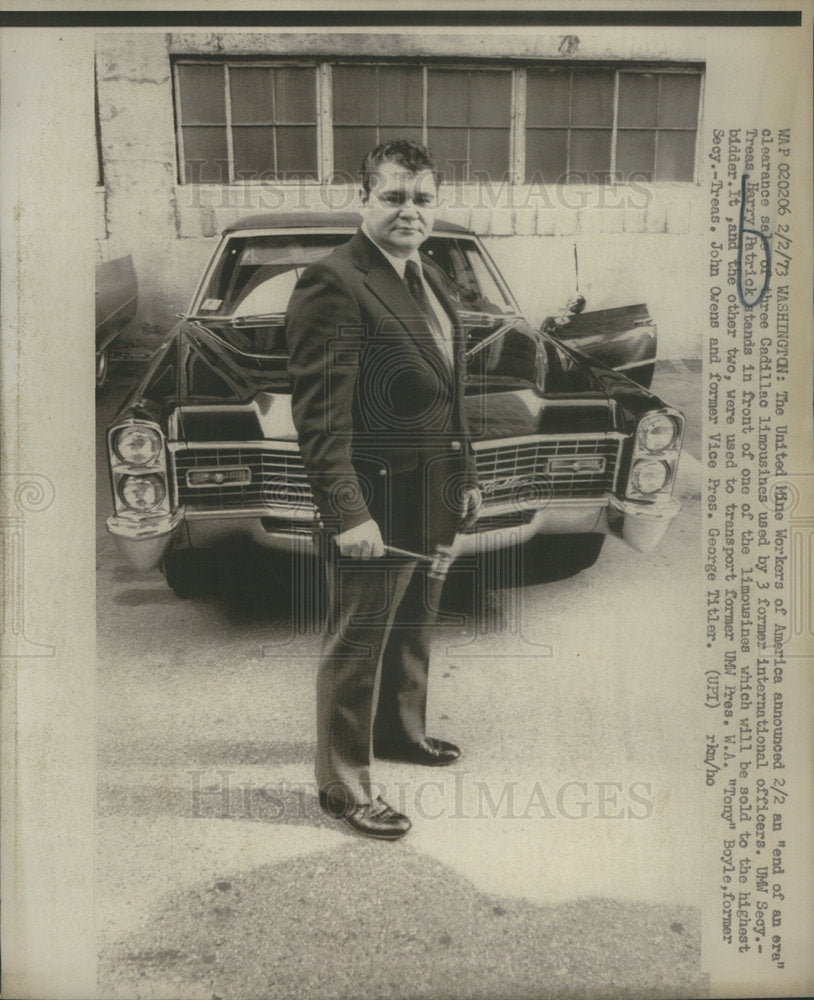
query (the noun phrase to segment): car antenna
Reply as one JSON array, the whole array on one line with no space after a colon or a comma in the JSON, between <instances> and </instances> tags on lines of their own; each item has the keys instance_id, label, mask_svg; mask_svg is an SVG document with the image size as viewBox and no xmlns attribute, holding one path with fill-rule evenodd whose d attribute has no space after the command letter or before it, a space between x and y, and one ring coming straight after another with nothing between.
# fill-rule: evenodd
<instances>
[{"instance_id":1,"label":"car antenna","mask_svg":"<svg viewBox=\"0 0 814 1000\"><path fill-rule=\"evenodd\" d=\"M579 293L579 267L577 243L576 240L573 245L574 255L575 279L575 298L568 303L568 309L571 314L577 314L581 313L585 305L585 298Z\"/></svg>"}]
</instances>

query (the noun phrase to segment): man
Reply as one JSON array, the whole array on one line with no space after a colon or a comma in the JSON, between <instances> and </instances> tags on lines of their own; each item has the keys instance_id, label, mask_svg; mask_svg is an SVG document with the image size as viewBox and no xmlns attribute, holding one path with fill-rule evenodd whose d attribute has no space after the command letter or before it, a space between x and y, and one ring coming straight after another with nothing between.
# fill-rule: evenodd
<instances>
[{"instance_id":1,"label":"man","mask_svg":"<svg viewBox=\"0 0 814 1000\"><path fill-rule=\"evenodd\" d=\"M431 556L438 544L450 544L463 518L476 516L480 501L463 408L460 330L440 272L417 252L430 233L438 201L439 178L430 152L413 142L398 140L376 146L362 164L362 227L347 244L306 269L292 295L287 320L293 414L302 454L322 522L321 545L327 562L330 607L317 683L317 776L321 808L362 834L394 840L409 831L410 821L375 795L370 776L371 756L433 766L451 765L461 754L455 745L426 735L425 724L430 641L441 585L408 556L385 556L390 547Z\"/></svg>"}]
</instances>

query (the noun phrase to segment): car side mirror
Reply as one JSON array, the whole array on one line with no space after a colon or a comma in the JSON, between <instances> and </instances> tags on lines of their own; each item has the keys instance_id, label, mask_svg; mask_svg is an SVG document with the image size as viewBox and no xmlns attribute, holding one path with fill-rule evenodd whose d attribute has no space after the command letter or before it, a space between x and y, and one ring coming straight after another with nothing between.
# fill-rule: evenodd
<instances>
[{"instance_id":1,"label":"car side mirror","mask_svg":"<svg viewBox=\"0 0 814 1000\"><path fill-rule=\"evenodd\" d=\"M585 297L580 294L568 301L562 311L546 318L543 322L542 327L543 332L556 336L558 333L558 328L567 325L571 317L580 314L584 310L586 303Z\"/></svg>"}]
</instances>

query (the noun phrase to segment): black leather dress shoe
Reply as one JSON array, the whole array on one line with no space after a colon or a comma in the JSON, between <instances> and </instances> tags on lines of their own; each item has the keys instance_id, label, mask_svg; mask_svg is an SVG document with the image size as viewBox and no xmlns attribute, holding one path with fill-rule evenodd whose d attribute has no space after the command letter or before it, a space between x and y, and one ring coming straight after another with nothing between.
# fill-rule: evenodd
<instances>
[{"instance_id":1,"label":"black leather dress shoe","mask_svg":"<svg viewBox=\"0 0 814 1000\"><path fill-rule=\"evenodd\" d=\"M396 811L379 797L374 802L361 804L349 803L332 797L320 789L319 796L319 803L322 810L335 819L340 819L353 830L365 836L381 839L394 840L404 836L410 829L412 824L406 816Z\"/></svg>"},{"instance_id":2,"label":"black leather dress shoe","mask_svg":"<svg viewBox=\"0 0 814 1000\"><path fill-rule=\"evenodd\" d=\"M460 758L461 752L457 745L432 737L426 737L417 743L394 742L381 740L376 742L374 746L374 754L377 758L429 766L448 766Z\"/></svg>"}]
</instances>

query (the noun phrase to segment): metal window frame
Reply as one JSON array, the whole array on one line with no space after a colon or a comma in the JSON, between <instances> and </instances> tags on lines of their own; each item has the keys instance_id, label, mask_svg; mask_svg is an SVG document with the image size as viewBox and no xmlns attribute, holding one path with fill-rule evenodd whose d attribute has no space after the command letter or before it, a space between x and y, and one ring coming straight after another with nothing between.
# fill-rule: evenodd
<instances>
[{"instance_id":1,"label":"metal window frame","mask_svg":"<svg viewBox=\"0 0 814 1000\"><path fill-rule=\"evenodd\" d=\"M331 160L326 166L321 178L322 183L340 183L335 180L336 168L333 152L334 146L333 141L335 128L351 128L366 127L357 123L336 125L333 119L332 109L333 103L333 69L338 66L369 67L377 70L382 67L402 66L415 68L414 64L403 60L343 59L335 59L330 62L323 64L329 72L331 80L330 91L326 91L325 100L325 122L326 132L330 138ZM421 143L427 145L426 105L427 101L427 66L423 64L418 67L421 71L421 85L422 89L421 106ZM384 126L377 120L372 126L375 130L377 144L381 141L381 128L390 126ZM377 104L379 91L379 77L376 73ZM404 125L403 128L415 128L415 125Z\"/></svg>"},{"instance_id":2,"label":"metal window frame","mask_svg":"<svg viewBox=\"0 0 814 1000\"><path fill-rule=\"evenodd\" d=\"M613 114L611 126L611 143L608 186L624 186L627 182L618 179L616 167L618 135L620 131L628 131L618 126L620 78L622 74L635 75L654 74L658 79L658 99L660 103L662 76L690 75L699 77L699 97L695 128L662 128L658 120L656 126L634 130L653 132L655 139L654 155L652 167L653 179L649 184L696 184L699 176L699 147L698 138L701 133L701 117L703 102L705 71L703 66L694 64L634 64L619 66L580 63L566 66L569 76L568 122L566 128L566 176L570 175L571 165L572 107L573 81L574 73L587 69L593 70L608 69L613 70ZM695 137L695 149L693 175L689 180L675 181L659 181L656 177L656 169L659 131L692 133ZM580 126L581 131L605 131L608 126ZM544 126L525 127L525 131L545 132L549 127ZM522 170L523 183L530 183L526 178L525 165L523 161ZM530 69L542 65L537 63Z\"/></svg>"},{"instance_id":3,"label":"metal window frame","mask_svg":"<svg viewBox=\"0 0 814 1000\"><path fill-rule=\"evenodd\" d=\"M507 171L512 178L517 171L515 145L516 130L514 126L515 110L515 75L518 68L510 64L483 63L468 61L451 63L447 60L420 62L422 91L421 126L422 144L428 145L429 128L428 117L429 71L433 69L464 72L483 71L508 73L510 77L509 108L509 124L500 128L509 133L509 154L507 162ZM401 66L415 68L415 62L401 58L386 59L366 58L358 59L344 58L331 60L331 69L336 66L365 66L373 68ZM479 127L468 124L457 126L439 126L467 131L467 162L469 162L472 129ZM374 122L378 142L382 123ZM464 180L457 182L463 185L474 183L468 177ZM334 124L331 116L329 127L332 135Z\"/></svg>"},{"instance_id":4,"label":"metal window frame","mask_svg":"<svg viewBox=\"0 0 814 1000\"><path fill-rule=\"evenodd\" d=\"M509 108L508 125L500 128L504 131L508 131L508 159L506 165L506 173L512 178L514 167L513 148L514 142L515 78L516 68L511 65L505 65L462 62L451 64L447 62L433 62L424 64L425 74L425 102L424 121L426 136L423 143L428 144L429 126L426 115L426 100L428 93L428 71L431 69L459 71L469 73L474 71L501 72L509 74ZM471 177L471 138L473 129L477 130L485 126L474 126L469 122L465 125L431 126L466 131L466 153L467 173L465 178L457 182L460 186L471 185L478 182Z\"/></svg>"},{"instance_id":5,"label":"metal window frame","mask_svg":"<svg viewBox=\"0 0 814 1000\"><path fill-rule=\"evenodd\" d=\"M233 129L231 95L230 68L248 68L277 69L300 68L314 70L315 98L313 122L296 123L306 127L313 126L316 132L317 144L316 165L317 179L299 178L289 181L275 178L274 183L295 185L320 183L325 163L326 140L323 119L324 103L323 99L325 62L316 59L254 58L244 59L233 57L212 59L208 57L186 56L172 59L172 71L178 163L177 176L181 185L196 183L186 179L186 163L183 136L184 123L181 110L180 67L186 65L215 65L222 68L224 76L225 121L228 169L228 185L263 185L269 181L236 178L235 171ZM276 108L273 107L273 123L259 123L272 130L274 173L278 173L278 161ZM272 87L272 103L276 102L276 89ZM218 186L217 182L199 182L207 185ZM327 147L332 155L332 145Z\"/></svg>"},{"instance_id":6,"label":"metal window frame","mask_svg":"<svg viewBox=\"0 0 814 1000\"><path fill-rule=\"evenodd\" d=\"M672 128L662 130L695 134L694 176L686 181L657 181L655 172L660 125L644 130L654 132L655 141L652 184L697 184L700 173L700 152L698 140L702 127L706 67L703 62L672 63L666 62L603 62L549 60L499 63L483 61L438 59L420 61L422 96L421 119L422 143L428 143L428 110L429 70L434 69L464 72L483 71L509 73L510 79L508 130L509 148L507 168L510 183L520 186L528 183L526 167L527 135L529 131L545 131L546 127L528 127L528 72L537 68L559 67L568 72L568 123L566 127L566 176L571 170L572 102L574 74L587 70L609 70L613 72L613 113L608 186L625 184L616 175L618 133L619 95L621 74L650 74L658 75L659 97L664 75L690 75L699 77L699 95L695 128ZM269 181L236 178L231 100L230 68L254 67L272 69L297 67L313 69L315 77L316 178L275 179L276 185L330 185L339 183L334 178L333 67L338 66L416 66L415 60L404 58L361 58L305 59L301 57L247 58L234 57L218 58L184 56L171 60L178 164L177 181L183 185L196 183L187 179L179 68L185 65L217 65L223 68L224 77L225 121L229 185L265 184ZM277 141L277 120L267 126L272 129L275 175L279 172ZM466 130L469 151L473 125L456 126ZM473 183L467 172L466 178L456 182L462 186ZM586 126L586 130L605 130L607 126ZM201 185L218 183L202 181ZM377 136L380 123L376 121Z\"/></svg>"}]
</instances>

